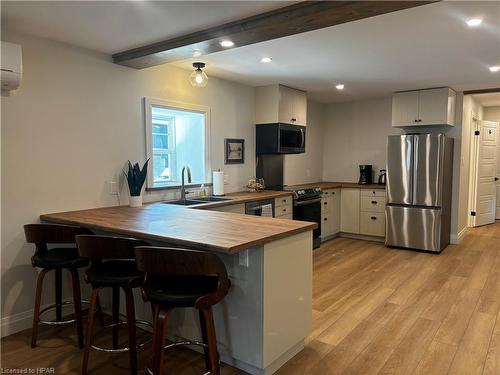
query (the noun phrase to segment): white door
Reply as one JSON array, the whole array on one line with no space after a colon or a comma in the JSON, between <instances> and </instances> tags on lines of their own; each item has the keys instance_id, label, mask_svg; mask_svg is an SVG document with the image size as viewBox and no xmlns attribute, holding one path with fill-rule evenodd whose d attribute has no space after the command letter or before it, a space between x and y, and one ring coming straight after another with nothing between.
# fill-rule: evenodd
<instances>
[{"instance_id":1,"label":"white door","mask_svg":"<svg viewBox=\"0 0 500 375\"><path fill-rule=\"evenodd\" d=\"M498 123L489 121L478 121L478 125L480 133L478 143L478 160L476 172L476 192L474 226L477 226L494 223L496 211L497 190L496 185L497 169Z\"/></svg>"}]
</instances>

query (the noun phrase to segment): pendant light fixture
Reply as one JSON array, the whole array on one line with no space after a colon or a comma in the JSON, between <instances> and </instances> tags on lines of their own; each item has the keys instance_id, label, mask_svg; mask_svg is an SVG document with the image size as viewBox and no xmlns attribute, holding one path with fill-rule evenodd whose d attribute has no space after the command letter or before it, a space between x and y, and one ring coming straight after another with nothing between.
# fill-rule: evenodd
<instances>
[{"instance_id":1,"label":"pendant light fixture","mask_svg":"<svg viewBox=\"0 0 500 375\"><path fill-rule=\"evenodd\" d=\"M193 87L204 87L207 85L208 81L208 77L204 71L203 72L203 68L205 68L205 63L199 62L195 62L192 64L195 69L190 75L189 78L190 82Z\"/></svg>"}]
</instances>

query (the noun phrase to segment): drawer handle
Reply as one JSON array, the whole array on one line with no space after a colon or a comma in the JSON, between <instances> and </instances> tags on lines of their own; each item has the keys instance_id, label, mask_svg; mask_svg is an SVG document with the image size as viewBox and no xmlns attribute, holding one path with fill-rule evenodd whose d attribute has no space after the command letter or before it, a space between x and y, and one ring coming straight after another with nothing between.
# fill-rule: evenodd
<instances>
[{"instance_id":1,"label":"drawer handle","mask_svg":"<svg viewBox=\"0 0 500 375\"><path fill-rule=\"evenodd\" d=\"M282 211L285 212L286 212L286 208L283 208Z\"/></svg>"},{"instance_id":2,"label":"drawer handle","mask_svg":"<svg viewBox=\"0 0 500 375\"><path fill-rule=\"evenodd\" d=\"M332 195L335 195L335 192L332 192Z\"/></svg>"},{"instance_id":3,"label":"drawer handle","mask_svg":"<svg viewBox=\"0 0 500 375\"><path fill-rule=\"evenodd\" d=\"M377 204L379 202L375 201L371 201L372 204Z\"/></svg>"},{"instance_id":4,"label":"drawer handle","mask_svg":"<svg viewBox=\"0 0 500 375\"><path fill-rule=\"evenodd\" d=\"M327 205L328 202L324 202L324 205Z\"/></svg>"},{"instance_id":5,"label":"drawer handle","mask_svg":"<svg viewBox=\"0 0 500 375\"><path fill-rule=\"evenodd\" d=\"M374 215L373 217L372 215L371 220L376 220L377 219Z\"/></svg>"},{"instance_id":6,"label":"drawer handle","mask_svg":"<svg viewBox=\"0 0 500 375\"><path fill-rule=\"evenodd\" d=\"M324 221L327 221L327 218L324 218Z\"/></svg>"},{"instance_id":7,"label":"drawer handle","mask_svg":"<svg viewBox=\"0 0 500 375\"><path fill-rule=\"evenodd\" d=\"M288 201L285 199L283 199L283 203L286 203Z\"/></svg>"}]
</instances>

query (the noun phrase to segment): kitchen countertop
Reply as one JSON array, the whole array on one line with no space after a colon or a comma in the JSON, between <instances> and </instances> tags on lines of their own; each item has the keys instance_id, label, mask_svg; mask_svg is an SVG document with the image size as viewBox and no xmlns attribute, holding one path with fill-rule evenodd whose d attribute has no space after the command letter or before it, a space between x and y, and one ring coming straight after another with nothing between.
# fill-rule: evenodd
<instances>
[{"instance_id":1,"label":"kitchen countertop","mask_svg":"<svg viewBox=\"0 0 500 375\"><path fill-rule=\"evenodd\" d=\"M40 215L41 220L49 222L76 225L92 229L145 239L159 241L211 251L233 254L255 246L261 245L299 233L312 230L318 227L316 223L222 212L196 209L192 206L188 207L172 205L156 202L135 209L127 206L118 206ZM257 193L243 193L229 194L228 197L235 197L230 201L218 202L226 205L287 195L283 192L261 192ZM202 208L214 207L213 203L207 204Z\"/></svg>"},{"instance_id":2,"label":"kitchen countertop","mask_svg":"<svg viewBox=\"0 0 500 375\"><path fill-rule=\"evenodd\" d=\"M312 183L297 185L290 185L285 188L290 189L301 189L318 187L322 189L347 188L373 189L386 189L385 185L371 184L361 185L357 183L347 182L316 182Z\"/></svg>"}]
</instances>

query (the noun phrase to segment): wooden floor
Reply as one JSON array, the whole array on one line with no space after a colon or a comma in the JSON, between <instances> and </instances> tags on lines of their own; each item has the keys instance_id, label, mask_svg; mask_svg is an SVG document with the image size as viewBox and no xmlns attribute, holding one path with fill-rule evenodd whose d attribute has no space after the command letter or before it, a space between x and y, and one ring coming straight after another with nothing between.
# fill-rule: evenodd
<instances>
[{"instance_id":1,"label":"wooden floor","mask_svg":"<svg viewBox=\"0 0 500 375\"><path fill-rule=\"evenodd\" d=\"M450 246L440 255L389 249L378 243L341 238L330 241L314 252L314 279L313 328L305 349L278 371L279 375L370 374L464 374L500 375L500 223L471 230L459 246ZM75 348L75 337L71 326L57 331L45 329L40 338L40 347L34 350L29 348L29 330L2 340L2 367L56 367L56 374L79 374L81 352ZM178 350L167 358L167 374L199 374L203 372L203 361L200 355L188 350ZM94 374L127 374L127 355L93 354L91 356L91 366ZM225 365L221 374L228 375L243 373ZM144 364L147 357L147 350L143 350L140 365Z\"/></svg>"}]
</instances>

